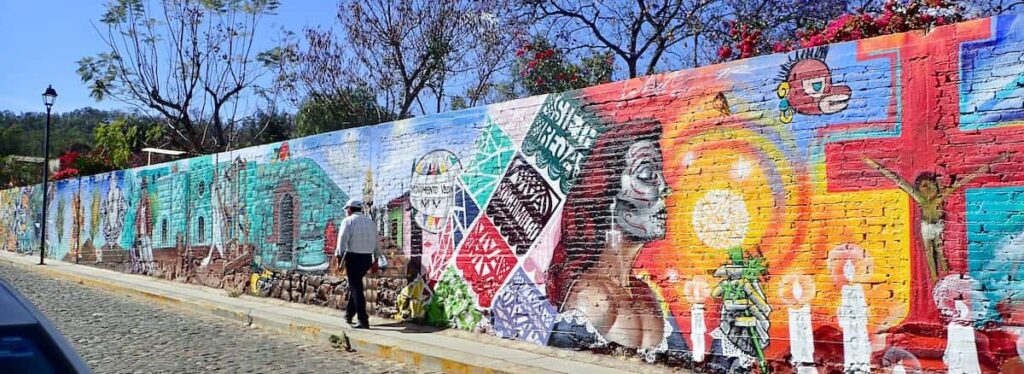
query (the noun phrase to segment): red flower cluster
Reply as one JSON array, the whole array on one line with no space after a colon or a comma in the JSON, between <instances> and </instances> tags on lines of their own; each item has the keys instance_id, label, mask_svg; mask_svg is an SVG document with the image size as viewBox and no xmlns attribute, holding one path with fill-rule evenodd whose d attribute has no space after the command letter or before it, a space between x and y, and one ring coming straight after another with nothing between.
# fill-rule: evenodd
<instances>
[{"instance_id":1,"label":"red flower cluster","mask_svg":"<svg viewBox=\"0 0 1024 374\"><path fill-rule=\"evenodd\" d=\"M68 151L58 157L59 163L59 169L63 170L72 167L81 155L79 152L73 151Z\"/></svg>"},{"instance_id":2,"label":"red flower cluster","mask_svg":"<svg viewBox=\"0 0 1024 374\"><path fill-rule=\"evenodd\" d=\"M541 45L525 44L516 50L516 56L524 63L520 71L520 75L528 80L527 81L538 87L543 86L547 83L551 83L557 85L563 82L575 82L580 79L579 72L569 72L564 70L560 56L556 56L556 49Z\"/></svg>"},{"instance_id":3,"label":"red flower cluster","mask_svg":"<svg viewBox=\"0 0 1024 374\"><path fill-rule=\"evenodd\" d=\"M551 60L555 55L555 50L551 48L543 48L538 49L536 46L529 44L525 44L516 51L516 56L521 59L525 59L529 54L531 57L525 64L525 66L520 73L524 77L528 76L535 72L538 68L546 62ZM537 85L543 84L543 79L537 78Z\"/></svg>"},{"instance_id":4,"label":"red flower cluster","mask_svg":"<svg viewBox=\"0 0 1024 374\"><path fill-rule=\"evenodd\" d=\"M718 50L718 61L725 61L770 53L787 52L797 48L805 48L921 29L926 29L963 21L965 10L953 0L888 0L880 12L868 12L861 10L851 13L846 13L829 22L824 28L810 28L796 31L796 40L785 40L771 41L766 39L763 33L770 26L756 23L744 24L730 21L726 24L729 29L729 41Z\"/></svg>"},{"instance_id":5,"label":"red flower cluster","mask_svg":"<svg viewBox=\"0 0 1024 374\"><path fill-rule=\"evenodd\" d=\"M85 175L90 175L117 169L111 162L109 156L97 150L94 150L84 154L76 151L66 151L58 157L59 163L59 170L51 175L51 179L58 180Z\"/></svg>"},{"instance_id":6,"label":"red flower cluster","mask_svg":"<svg viewBox=\"0 0 1024 374\"><path fill-rule=\"evenodd\" d=\"M726 25L729 29L729 42L725 45L719 48L717 56L719 61L725 61L736 59L748 58L768 52L768 43L763 32L766 26L757 24L741 23L734 20L726 21Z\"/></svg>"},{"instance_id":7,"label":"red flower cluster","mask_svg":"<svg viewBox=\"0 0 1024 374\"><path fill-rule=\"evenodd\" d=\"M945 0L911 0L907 1L889 0L883 7L883 12L876 14L869 13L862 10L854 14L850 13L844 14L832 21L822 30L813 29L798 31L797 36L800 41L800 46L806 48L827 44L841 42L935 27L955 23L963 20L964 10L953 1Z\"/></svg>"},{"instance_id":8,"label":"red flower cluster","mask_svg":"<svg viewBox=\"0 0 1024 374\"><path fill-rule=\"evenodd\" d=\"M604 82L610 79L614 61L611 53L600 53L580 57L578 62L571 62L572 58L543 38L536 38L529 42L524 42L515 52L516 56L515 67L521 78L519 82L528 93L533 95L537 94L568 91Z\"/></svg>"},{"instance_id":9,"label":"red flower cluster","mask_svg":"<svg viewBox=\"0 0 1024 374\"><path fill-rule=\"evenodd\" d=\"M72 168L66 168L52 174L51 179L55 180L59 180L76 177L80 174L78 169Z\"/></svg>"}]
</instances>

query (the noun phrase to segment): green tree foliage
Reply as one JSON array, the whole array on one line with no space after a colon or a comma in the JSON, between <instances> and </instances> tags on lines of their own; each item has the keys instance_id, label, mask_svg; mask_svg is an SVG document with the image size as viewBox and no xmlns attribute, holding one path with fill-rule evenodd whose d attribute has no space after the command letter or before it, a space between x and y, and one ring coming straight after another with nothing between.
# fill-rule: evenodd
<instances>
[{"instance_id":1,"label":"green tree foliage","mask_svg":"<svg viewBox=\"0 0 1024 374\"><path fill-rule=\"evenodd\" d=\"M294 137L295 127L295 116L285 112L277 111L267 111L259 110L254 115L247 117L241 121L240 128L240 135L237 143L239 147L244 147L284 141Z\"/></svg>"},{"instance_id":2,"label":"green tree foliage","mask_svg":"<svg viewBox=\"0 0 1024 374\"><path fill-rule=\"evenodd\" d=\"M351 89L332 96L315 95L308 98L302 103L296 115L296 136L304 136L386 122L398 118L395 114L378 105L373 95L365 90Z\"/></svg>"},{"instance_id":3,"label":"green tree foliage","mask_svg":"<svg viewBox=\"0 0 1024 374\"><path fill-rule=\"evenodd\" d=\"M158 119L131 112L85 108L63 113L53 113L51 120L50 139L51 143L50 154L51 160L74 153L75 159L64 163L76 172L66 172L58 177L85 175L137 165L141 157L137 154L141 148L147 146L162 146L168 143L162 127L157 124ZM5 139L0 144L0 186L41 183L41 165L18 160L11 156L43 157L42 148L46 117L45 113L29 112L18 114L8 111L0 111L0 138Z\"/></svg>"},{"instance_id":4,"label":"green tree foliage","mask_svg":"<svg viewBox=\"0 0 1024 374\"><path fill-rule=\"evenodd\" d=\"M129 126L127 122L124 118L105 124L99 124L95 129L94 134L96 146L110 161L111 166L118 168L124 168L128 166L140 138L140 126Z\"/></svg>"},{"instance_id":5,"label":"green tree foliage","mask_svg":"<svg viewBox=\"0 0 1024 374\"><path fill-rule=\"evenodd\" d=\"M257 94L257 81L266 70L257 61L253 46L263 17L273 14L280 2L274 0L213 0L191 1L160 0L149 2L138 0L117 0L106 3L99 33L105 48L95 56L85 57L78 61L78 74L97 100L114 99L161 117L171 141L180 149L197 153L228 150L236 139L237 120L247 116L242 98L249 93Z\"/></svg>"},{"instance_id":6,"label":"green tree foliage","mask_svg":"<svg viewBox=\"0 0 1024 374\"><path fill-rule=\"evenodd\" d=\"M10 111L0 111L0 145L0 186L13 186L40 183L42 179L42 164L18 160L15 156L43 157L43 143L46 124L46 113L28 112L17 114ZM64 113L55 113L51 115L50 144L51 159L55 159L66 150L86 151L91 148L93 130L98 123L128 114L116 111L107 111L90 108L84 108Z\"/></svg>"},{"instance_id":7,"label":"green tree foliage","mask_svg":"<svg viewBox=\"0 0 1024 374\"><path fill-rule=\"evenodd\" d=\"M64 231L65 213L66 207L66 200L62 197L58 197L55 215L55 223L57 239L58 243L61 243L63 241Z\"/></svg>"},{"instance_id":8,"label":"green tree foliage","mask_svg":"<svg viewBox=\"0 0 1024 374\"><path fill-rule=\"evenodd\" d=\"M26 112L18 114L10 111L0 111L0 140L0 155L16 155L42 157L42 149L46 118L45 112ZM68 112L52 114L50 135L51 155L56 155L76 143L80 143L91 146L93 129L98 123L110 121L120 116L131 114L119 111L108 111L91 108L83 108Z\"/></svg>"},{"instance_id":9,"label":"green tree foliage","mask_svg":"<svg viewBox=\"0 0 1024 374\"><path fill-rule=\"evenodd\" d=\"M17 186L33 184L41 182L41 165L36 163L31 163L17 160L14 156L0 156L0 188L5 188Z\"/></svg>"},{"instance_id":10,"label":"green tree foliage","mask_svg":"<svg viewBox=\"0 0 1024 374\"><path fill-rule=\"evenodd\" d=\"M148 146L162 146L167 137L163 127L152 118L136 116L123 116L109 122L99 124L94 131L94 152L103 159L107 160L109 166L115 169L127 168L138 165L141 149Z\"/></svg>"}]
</instances>

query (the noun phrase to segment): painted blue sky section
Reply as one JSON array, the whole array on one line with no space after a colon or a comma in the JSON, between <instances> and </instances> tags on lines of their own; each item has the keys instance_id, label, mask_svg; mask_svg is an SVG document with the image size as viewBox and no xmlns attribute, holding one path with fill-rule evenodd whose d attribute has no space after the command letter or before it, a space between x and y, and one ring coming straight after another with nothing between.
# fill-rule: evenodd
<instances>
[{"instance_id":1,"label":"painted blue sky section","mask_svg":"<svg viewBox=\"0 0 1024 374\"><path fill-rule=\"evenodd\" d=\"M984 292L988 299L983 301L988 308L988 318L993 319L999 318L996 306L1002 302L1011 301L1020 302L1024 301L1024 282L1019 281L1024 275L1024 214L1020 214L1020 207L1024 205L1024 187L970 189L966 191L966 214L968 249L968 270L970 275L986 286Z\"/></svg>"},{"instance_id":2,"label":"painted blue sky section","mask_svg":"<svg viewBox=\"0 0 1024 374\"><path fill-rule=\"evenodd\" d=\"M995 18L992 23L993 37L984 41L966 43L961 46L960 89L960 105L961 117L960 126L964 131L977 130L1017 123L1024 121L1024 66L1021 62L1024 58L1020 51L1020 46L1024 41L1024 18L1007 15Z\"/></svg>"}]
</instances>

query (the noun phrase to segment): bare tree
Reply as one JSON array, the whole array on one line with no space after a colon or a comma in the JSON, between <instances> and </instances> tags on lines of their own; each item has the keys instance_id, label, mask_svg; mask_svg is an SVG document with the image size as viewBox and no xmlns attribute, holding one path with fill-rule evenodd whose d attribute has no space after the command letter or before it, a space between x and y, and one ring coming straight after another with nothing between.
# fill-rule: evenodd
<instances>
[{"instance_id":1,"label":"bare tree","mask_svg":"<svg viewBox=\"0 0 1024 374\"><path fill-rule=\"evenodd\" d=\"M470 54L459 61L462 66L456 66L451 69L464 77L465 92L453 99L463 100L468 108L498 100L496 82L501 72L509 70L514 63L514 54L525 34L531 20L516 12L512 1L500 0L491 2L471 23L474 31Z\"/></svg>"},{"instance_id":2,"label":"bare tree","mask_svg":"<svg viewBox=\"0 0 1024 374\"><path fill-rule=\"evenodd\" d=\"M985 17L1008 13L1019 12L1024 8L1024 0L966 0L964 5L973 13L979 17Z\"/></svg>"},{"instance_id":3,"label":"bare tree","mask_svg":"<svg viewBox=\"0 0 1024 374\"><path fill-rule=\"evenodd\" d=\"M469 46L470 38L464 38L468 21L473 18L474 11L472 2L464 1L343 0L339 5L338 17L345 31L347 44L356 51L355 61L368 68L363 83L376 89L383 97L385 107L393 108L401 119L412 115L412 106L419 101L421 111L425 111L420 96L421 92L432 85L442 90L449 69Z\"/></svg>"},{"instance_id":4,"label":"bare tree","mask_svg":"<svg viewBox=\"0 0 1024 374\"><path fill-rule=\"evenodd\" d=\"M107 50L93 57L80 59L78 72L82 80L90 86L92 96L98 100L109 98L119 100L149 112L156 112L164 119L173 143L181 149L193 152L218 151L228 149L233 141L235 122L245 108L243 96L267 70L255 60L254 42L259 24L264 17L273 13L280 2L273 0L157 0L153 3L140 0L116 0L108 4L98 28Z\"/></svg>"},{"instance_id":5,"label":"bare tree","mask_svg":"<svg viewBox=\"0 0 1024 374\"><path fill-rule=\"evenodd\" d=\"M347 112L362 108L364 104L349 101L364 98L363 94L355 95L351 93L368 93L378 100L383 115L376 118L392 117L406 118L415 114L441 111L451 107L453 101L476 105L486 100L497 75L511 63L515 43L511 40L519 34L506 21L514 0L462 0L444 1L412 0L343 0L339 2L337 18L342 30L340 35L329 29L319 28L306 29L301 41L287 43L267 59L278 72L277 82L298 103L313 100L331 104L332 110Z\"/></svg>"},{"instance_id":6,"label":"bare tree","mask_svg":"<svg viewBox=\"0 0 1024 374\"><path fill-rule=\"evenodd\" d=\"M680 59L686 51L686 41L692 39L708 21L717 0L620 0L614 1L535 0L528 2L533 15L559 34L563 38L568 38L573 47L611 51L623 62L630 78L655 73L666 58L673 57Z\"/></svg>"},{"instance_id":7,"label":"bare tree","mask_svg":"<svg viewBox=\"0 0 1024 374\"><path fill-rule=\"evenodd\" d=\"M609 0L596 2L575 0L526 0L526 9L538 23L536 30L550 30L555 33L553 39L566 42L565 49L572 51L589 50L610 51L615 55L629 78L675 69L700 66L715 61L717 49L731 37L728 21L759 24L765 33L791 38L796 29L820 24L845 12L856 4L872 7L875 0Z\"/></svg>"}]
</instances>

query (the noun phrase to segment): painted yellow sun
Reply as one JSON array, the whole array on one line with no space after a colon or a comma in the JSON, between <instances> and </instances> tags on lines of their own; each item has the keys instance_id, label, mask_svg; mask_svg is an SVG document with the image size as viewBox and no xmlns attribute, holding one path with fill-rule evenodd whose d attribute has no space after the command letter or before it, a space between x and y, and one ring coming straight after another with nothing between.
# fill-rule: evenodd
<instances>
[{"instance_id":1,"label":"painted yellow sun","mask_svg":"<svg viewBox=\"0 0 1024 374\"><path fill-rule=\"evenodd\" d=\"M742 195L727 189L715 189L707 192L695 203L692 215L692 224L696 235L701 242L709 247L723 250L740 246L747 234L751 219Z\"/></svg>"}]
</instances>

